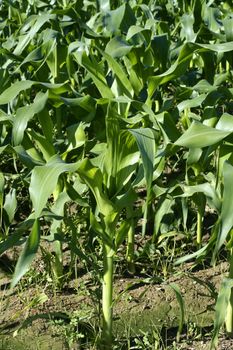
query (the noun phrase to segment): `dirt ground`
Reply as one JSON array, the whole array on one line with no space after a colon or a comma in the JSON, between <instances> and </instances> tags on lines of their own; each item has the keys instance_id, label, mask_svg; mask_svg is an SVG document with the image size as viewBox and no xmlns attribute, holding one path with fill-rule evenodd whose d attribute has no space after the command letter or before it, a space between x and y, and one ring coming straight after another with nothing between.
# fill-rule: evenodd
<instances>
[{"instance_id":1,"label":"dirt ground","mask_svg":"<svg viewBox=\"0 0 233 350\"><path fill-rule=\"evenodd\" d=\"M163 335L163 344L169 349L173 349L202 350L209 349L210 339L210 330L213 324L214 316L214 305L221 280L228 270L228 264L224 262L215 267L191 272L186 264L186 271L180 271L163 283L156 283L146 278L122 278L116 275L114 285L115 294L114 309L114 333L118 339L126 336L139 337L143 334L149 334L156 330ZM99 324L98 315L100 304L100 297L101 293L100 286L91 280L91 273L70 281L59 291L52 288L52 284L45 285L25 284L20 284L16 290L9 290L10 277L2 270L0 276L0 349L8 350L13 349L32 349L53 350L67 349L67 336L64 324L71 322L72 316L75 312L90 323ZM181 293L185 307L185 326L179 342L174 349L174 341L180 317L180 307L175 293L170 284L177 285ZM224 350L233 349L233 340L220 335L218 350Z\"/></svg>"}]
</instances>

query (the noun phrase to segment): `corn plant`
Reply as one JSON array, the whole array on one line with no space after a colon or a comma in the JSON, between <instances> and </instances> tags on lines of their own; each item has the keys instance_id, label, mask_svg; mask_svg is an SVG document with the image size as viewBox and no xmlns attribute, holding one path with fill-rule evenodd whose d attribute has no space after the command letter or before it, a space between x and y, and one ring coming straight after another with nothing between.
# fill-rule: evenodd
<instances>
[{"instance_id":1,"label":"corn plant","mask_svg":"<svg viewBox=\"0 0 233 350\"><path fill-rule=\"evenodd\" d=\"M114 261L119 245L126 243L126 257L131 273L135 271L134 243L136 222L135 205L138 187L146 188L146 195L139 211L142 215L142 236L149 232L153 244L159 241L159 234L172 235L182 227L186 235L188 231L189 204L196 206L196 246L191 254L178 259L177 264L195 258L200 259L212 251L214 262L225 241L231 263L229 278L224 283L227 298L220 292L219 297L228 309L226 323L228 332L232 333L232 221L231 214L232 132L232 56L233 46L232 23L232 4L228 1L137 1L55 1L51 3L36 1L16 1L0 3L0 60L1 64L0 73L0 152L2 157L12 157L11 172L6 171L3 159L0 177L0 209L1 231L0 253L17 244L25 243L15 269L12 286L16 285L28 270L38 250L45 220L49 227L49 235L42 237L53 243L55 254L54 269L57 282L61 284L63 272L62 246L65 239L63 227L66 219L65 206L73 200L80 210L88 208L88 221L102 248L103 271L102 278L102 298L103 322L102 346L111 347L113 335L112 324ZM27 214L16 226L14 220L18 212L19 182L31 198ZM218 216L207 244L202 242L204 216L206 209L214 211ZM72 252L80 252L76 245L78 234L72 226L73 241L68 242ZM217 315L215 338L223 319L218 302L216 307ZM167 220L170 214L174 220Z\"/></svg>"}]
</instances>

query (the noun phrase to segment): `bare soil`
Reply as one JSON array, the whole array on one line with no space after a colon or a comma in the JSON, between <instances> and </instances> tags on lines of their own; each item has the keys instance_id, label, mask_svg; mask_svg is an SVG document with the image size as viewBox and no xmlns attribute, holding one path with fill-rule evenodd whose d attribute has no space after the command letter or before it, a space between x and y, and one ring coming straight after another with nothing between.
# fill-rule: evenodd
<instances>
[{"instance_id":1,"label":"bare soil","mask_svg":"<svg viewBox=\"0 0 233 350\"><path fill-rule=\"evenodd\" d=\"M210 334L214 318L214 307L220 283L228 270L228 264L224 262L215 267L194 272L190 272L189 265L185 264L186 270L180 271L163 283L156 283L150 279L135 277L122 278L116 275L115 282L114 323L114 331L116 338L121 339L125 337L139 338L143 334L149 334L156 330L163 336L163 348L173 349L180 316L180 307L171 284L175 284L179 287L185 306L185 322L184 331L180 338L180 342L176 344L176 349L199 350L209 349L211 339ZM74 345L69 347L64 325L70 323L75 310L81 315L89 315L88 322L98 326L99 322L98 314L100 309L100 301L97 297L101 295L100 285L92 281L91 273L81 276L66 283L60 291L54 290L52 282L44 285L32 283L27 285L25 281L15 290L9 289L10 277L5 271L0 271L0 349L8 350L13 349L38 349L45 350L75 349ZM218 350L233 349L233 340L220 336ZM39 266L38 260L34 266ZM89 317L91 311L93 316Z\"/></svg>"}]
</instances>

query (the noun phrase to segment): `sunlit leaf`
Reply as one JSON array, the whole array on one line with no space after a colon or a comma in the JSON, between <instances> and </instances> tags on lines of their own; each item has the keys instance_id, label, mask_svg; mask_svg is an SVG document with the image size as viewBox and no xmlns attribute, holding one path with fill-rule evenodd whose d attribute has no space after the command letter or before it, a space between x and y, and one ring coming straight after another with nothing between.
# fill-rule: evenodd
<instances>
[{"instance_id":1,"label":"sunlit leaf","mask_svg":"<svg viewBox=\"0 0 233 350\"><path fill-rule=\"evenodd\" d=\"M77 170L78 165L77 163L69 164L62 161L58 156L53 156L46 165L42 166L36 166L32 172L31 181L29 189L30 195L33 205L35 212L35 218L39 217L43 209L46 204L48 199L56 187L59 175L65 172L69 171L73 171Z\"/></svg>"},{"instance_id":2,"label":"sunlit leaf","mask_svg":"<svg viewBox=\"0 0 233 350\"><path fill-rule=\"evenodd\" d=\"M214 330L211 343L211 350L213 350L217 348L218 339L219 331L225 320L227 307L230 299L231 292L233 285L233 280L228 278L226 278L222 281L220 290L218 295L217 302L215 308L215 313Z\"/></svg>"},{"instance_id":3,"label":"sunlit leaf","mask_svg":"<svg viewBox=\"0 0 233 350\"><path fill-rule=\"evenodd\" d=\"M36 255L39 246L40 238L40 224L38 219L36 219L34 223L30 234L20 255L16 265L13 277L11 284L12 289L19 281L29 269L32 262Z\"/></svg>"},{"instance_id":4,"label":"sunlit leaf","mask_svg":"<svg viewBox=\"0 0 233 350\"><path fill-rule=\"evenodd\" d=\"M155 155L157 147L156 141L155 132L153 129L145 128L143 129L133 129L129 131L134 135L134 136L137 142L138 146L142 159L145 175L146 180L148 189L152 186L151 185L153 177L153 173L155 161Z\"/></svg>"},{"instance_id":5,"label":"sunlit leaf","mask_svg":"<svg viewBox=\"0 0 233 350\"><path fill-rule=\"evenodd\" d=\"M108 55L111 55L112 58L117 58L122 57L126 55L130 52L133 47L133 46L128 44L126 40L125 42L121 37L118 36L111 39L106 46L105 50Z\"/></svg>"},{"instance_id":6,"label":"sunlit leaf","mask_svg":"<svg viewBox=\"0 0 233 350\"><path fill-rule=\"evenodd\" d=\"M220 225L219 230L216 247L215 251L218 252L221 247L226 239L227 235L233 226L233 219L232 215L233 205L233 187L232 182L233 166L229 163L226 161L223 166L223 181L224 187L222 199L222 206L220 216Z\"/></svg>"},{"instance_id":7,"label":"sunlit leaf","mask_svg":"<svg viewBox=\"0 0 233 350\"><path fill-rule=\"evenodd\" d=\"M85 182L94 194L98 207L99 211L104 215L106 216L114 212L114 208L112 203L110 201L104 194L102 190L103 178L103 176L99 168L94 167L88 159L84 159L78 168L78 172L80 176Z\"/></svg>"},{"instance_id":8,"label":"sunlit leaf","mask_svg":"<svg viewBox=\"0 0 233 350\"><path fill-rule=\"evenodd\" d=\"M8 224L11 224L14 218L17 207L16 189L12 189L6 196L5 198L4 209L5 213L6 211Z\"/></svg>"},{"instance_id":9,"label":"sunlit leaf","mask_svg":"<svg viewBox=\"0 0 233 350\"><path fill-rule=\"evenodd\" d=\"M217 143L222 140L226 137L231 134L232 131L227 131L215 129L202 124L201 123L193 122L186 132L175 142L175 145L192 148L201 148L209 146Z\"/></svg>"},{"instance_id":10,"label":"sunlit leaf","mask_svg":"<svg viewBox=\"0 0 233 350\"><path fill-rule=\"evenodd\" d=\"M34 116L35 115L43 110L46 104L48 98L48 94L38 93L33 103L29 105L22 107L17 110L16 115L14 119L13 129L12 134L13 132L13 139L14 145L19 145L21 142L23 138L24 132L26 128L28 123Z\"/></svg>"}]
</instances>

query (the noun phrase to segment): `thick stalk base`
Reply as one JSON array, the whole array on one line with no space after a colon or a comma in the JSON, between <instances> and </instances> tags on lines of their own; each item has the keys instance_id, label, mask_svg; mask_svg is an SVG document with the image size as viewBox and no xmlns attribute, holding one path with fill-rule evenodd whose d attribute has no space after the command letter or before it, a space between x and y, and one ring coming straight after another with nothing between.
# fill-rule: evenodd
<instances>
[{"instance_id":1,"label":"thick stalk base","mask_svg":"<svg viewBox=\"0 0 233 350\"><path fill-rule=\"evenodd\" d=\"M231 293L229 303L227 309L225 321L226 331L227 332L229 336L233 337L233 288L231 288ZM232 279L233 277L233 250L231 247L230 251L230 255L229 257L230 263L229 278Z\"/></svg>"},{"instance_id":2,"label":"thick stalk base","mask_svg":"<svg viewBox=\"0 0 233 350\"><path fill-rule=\"evenodd\" d=\"M104 244L103 251L103 259L104 271L103 275L102 298L102 305L103 319L102 340L101 338L102 349L112 349L112 339L113 341L112 332L112 308L113 286L113 257L111 253L111 248Z\"/></svg>"},{"instance_id":3,"label":"thick stalk base","mask_svg":"<svg viewBox=\"0 0 233 350\"><path fill-rule=\"evenodd\" d=\"M228 336L233 337L233 293L231 290L231 294L230 301L227 308L226 317L225 321L226 331L228 335Z\"/></svg>"}]
</instances>

